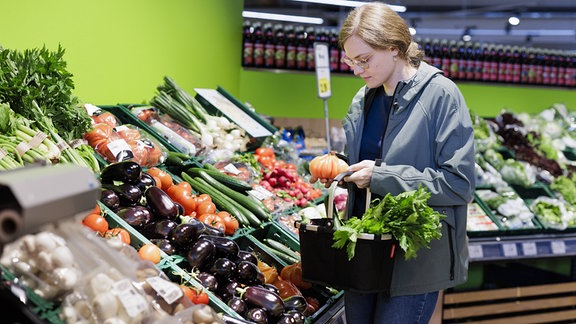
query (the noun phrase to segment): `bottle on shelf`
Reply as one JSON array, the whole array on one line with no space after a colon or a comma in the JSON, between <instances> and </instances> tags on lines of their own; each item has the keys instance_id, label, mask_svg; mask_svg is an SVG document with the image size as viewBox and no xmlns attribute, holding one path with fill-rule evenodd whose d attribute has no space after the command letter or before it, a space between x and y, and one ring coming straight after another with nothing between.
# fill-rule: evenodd
<instances>
[{"instance_id":1,"label":"bottle on shelf","mask_svg":"<svg viewBox=\"0 0 576 324\"><path fill-rule=\"evenodd\" d=\"M286 49L286 69L296 69L297 42L296 39L294 25L287 25L285 29Z\"/></svg>"},{"instance_id":2,"label":"bottle on shelf","mask_svg":"<svg viewBox=\"0 0 576 324\"><path fill-rule=\"evenodd\" d=\"M338 41L339 39L337 29L334 28L330 30L329 45L330 67L330 71L335 72L340 71L339 66L340 62L340 50Z\"/></svg>"},{"instance_id":3,"label":"bottle on shelf","mask_svg":"<svg viewBox=\"0 0 576 324\"><path fill-rule=\"evenodd\" d=\"M254 48L253 35L253 28L250 21L247 20L243 22L242 48L242 66L249 67L254 65L253 57Z\"/></svg>"},{"instance_id":4,"label":"bottle on shelf","mask_svg":"<svg viewBox=\"0 0 576 324\"><path fill-rule=\"evenodd\" d=\"M511 75L510 82L517 84L521 83L521 75L522 71L521 66L520 47L514 45L511 49L511 68L510 66L511 71Z\"/></svg>"},{"instance_id":5,"label":"bottle on shelf","mask_svg":"<svg viewBox=\"0 0 576 324\"><path fill-rule=\"evenodd\" d=\"M303 26L298 26L296 29L296 69L301 70L305 70L306 68L307 45L306 40L307 42L306 34Z\"/></svg>"},{"instance_id":6,"label":"bottle on shelf","mask_svg":"<svg viewBox=\"0 0 576 324\"><path fill-rule=\"evenodd\" d=\"M264 41L262 31L262 26L260 22L255 22L254 25L254 51L253 60L254 64L252 64L256 67L263 67L264 65Z\"/></svg>"},{"instance_id":7,"label":"bottle on shelf","mask_svg":"<svg viewBox=\"0 0 576 324\"><path fill-rule=\"evenodd\" d=\"M424 61L429 62L427 63L431 64L431 42L430 38L424 38L426 39L422 40L422 44L420 44L424 53Z\"/></svg>"},{"instance_id":8,"label":"bottle on shelf","mask_svg":"<svg viewBox=\"0 0 576 324\"><path fill-rule=\"evenodd\" d=\"M467 62L467 50L466 43L463 41L458 41L457 44L457 79L464 80L468 79L467 78L467 71L468 67Z\"/></svg>"},{"instance_id":9,"label":"bottle on shelf","mask_svg":"<svg viewBox=\"0 0 576 324\"><path fill-rule=\"evenodd\" d=\"M483 63L483 57L482 46L480 42L476 42L474 43L473 52L474 50L473 59L473 80L477 81L481 81L482 79Z\"/></svg>"},{"instance_id":10,"label":"bottle on shelf","mask_svg":"<svg viewBox=\"0 0 576 324\"><path fill-rule=\"evenodd\" d=\"M274 63L275 67L279 69L284 69L286 66L286 43L284 27L282 24L276 24L274 28L274 33L275 45L274 52L275 50Z\"/></svg>"},{"instance_id":11,"label":"bottle on shelf","mask_svg":"<svg viewBox=\"0 0 576 324\"><path fill-rule=\"evenodd\" d=\"M544 53L542 49L535 49L535 84L541 85L544 84L544 66L545 62Z\"/></svg>"},{"instance_id":12,"label":"bottle on shelf","mask_svg":"<svg viewBox=\"0 0 576 324\"><path fill-rule=\"evenodd\" d=\"M447 40L442 40L440 43L440 47L441 63L440 68L444 73L445 77L450 77L450 63L451 65L450 52L448 42Z\"/></svg>"},{"instance_id":13,"label":"bottle on shelf","mask_svg":"<svg viewBox=\"0 0 576 324\"><path fill-rule=\"evenodd\" d=\"M442 69L442 55L440 47L440 40L436 39L435 38L432 42L431 50L430 54L431 60L431 65L439 69Z\"/></svg>"},{"instance_id":14,"label":"bottle on shelf","mask_svg":"<svg viewBox=\"0 0 576 324\"><path fill-rule=\"evenodd\" d=\"M306 65L305 69L311 71L315 69L315 62L314 43L315 43L317 39L316 35L318 31L313 27L309 26L306 30Z\"/></svg>"},{"instance_id":15,"label":"bottle on shelf","mask_svg":"<svg viewBox=\"0 0 576 324\"><path fill-rule=\"evenodd\" d=\"M558 51L558 64L557 85L562 87L566 85L566 67L567 69L566 62L566 53L563 51Z\"/></svg>"},{"instance_id":16,"label":"bottle on shelf","mask_svg":"<svg viewBox=\"0 0 576 324\"><path fill-rule=\"evenodd\" d=\"M264 67L271 68L275 67L275 44L274 33L271 22L264 25Z\"/></svg>"},{"instance_id":17,"label":"bottle on shelf","mask_svg":"<svg viewBox=\"0 0 576 324\"><path fill-rule=\"evenodd\" d=\"M505 57L505 53L504 46L502 45L496 45L495 49L496 53L496 58L495 60L497 64L496 73L497 73L496 80L493 80L499 82L504 82L506 81L507 73L507 62Z\"/></svg>"},{"instance_id":18,"label":"bottle on shelf","mask_svg":"<svg viewBox=\"0 0 576 324\"><path fill-rule=\"evenodd\" d=\"M449 77L453 79L458 79L460 75L459 74L460 60L458 46L456 41L454 40L450 40L448 46L448 56L450 60L449 61L448 65L449 73Z\"/></svg>"}]
</instances>

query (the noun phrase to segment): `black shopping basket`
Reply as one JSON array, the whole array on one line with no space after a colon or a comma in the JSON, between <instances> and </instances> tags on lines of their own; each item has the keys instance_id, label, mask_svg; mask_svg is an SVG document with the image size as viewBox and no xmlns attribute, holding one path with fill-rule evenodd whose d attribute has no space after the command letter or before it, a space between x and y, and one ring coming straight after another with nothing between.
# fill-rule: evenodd
<instances>
[{"instance_id":1,"label":"black shopping basket","mask_svg":"<svg viewBox=\"0 0 576 324\"><path fill-rule=\"evenodd\" d=\"M302 272L303 280L314 283L338 289L349 290L362 293L379 292L389 293L393 270L395 250L398 242L390 235L360 234L357 240L354 257L349 261L345 248L339 249L333 247L334 220L330 216L334 217L334 191L342 178L351 173L342 173L335 178L329 190L327 213L328 218L316 219L307 224L296 222L299 232ZM370 202L370 191L367 191L367 209Z\"/></svg>"}]
</instances>

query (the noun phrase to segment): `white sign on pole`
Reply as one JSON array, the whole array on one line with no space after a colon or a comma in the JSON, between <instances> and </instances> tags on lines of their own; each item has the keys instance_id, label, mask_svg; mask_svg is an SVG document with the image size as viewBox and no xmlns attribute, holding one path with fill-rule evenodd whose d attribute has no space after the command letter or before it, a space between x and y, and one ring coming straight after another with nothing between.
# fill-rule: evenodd
<instances>
[{"instance_id":1,"label":"white sign on pole","mask_svg":"<svg viewBox=\"0 0 576 324\"><path fill-rule=\"evenodd\" d=\"M314 45L315 61L315 65L317 80L318 93L318 97L324 99L331 97L330 65L329 50L327 43L320 43L316 42Z\"/></svg>"}]
</instances>

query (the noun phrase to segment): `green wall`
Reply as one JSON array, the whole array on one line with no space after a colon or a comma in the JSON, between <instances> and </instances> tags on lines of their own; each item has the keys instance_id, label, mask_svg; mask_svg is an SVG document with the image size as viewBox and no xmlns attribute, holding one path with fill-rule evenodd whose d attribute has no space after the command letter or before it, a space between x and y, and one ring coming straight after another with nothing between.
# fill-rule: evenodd
<instances>
[{"instance_id":1,"label":"green wall","mask_svg":"<svg viewBox=\"0 0 576 324\"><path fill-rule=\"evenodd\" d=\"M55 50L60 43L66 51L65 58L69 69L74 75L75 93L82 101L96 104L141 103L149 101L165 75L170 76L185 89L192 93L194 88L215 88L219 85L242 101L250 102L259 113L275 117L310 118L324 118L324 102L316 97L315 73L276 73L260 70L245 70L240 65L243 0L176 0L168 1L146 0L102 0L98 1L68 0L20 0L3 2L0 23L0 45L9 48L22 49L45 46ZM470 108L484 116L496 115L504 108L514 111L538 112L554 103L565 103L569 109L576 110L576 92L568 89L461 83L461 87ZM342 119L352 97L363 82L351 75L332 74L332 97L327 101L330 118Z\"/></svg>"},{"instance_id":2,"label":"green wall","mask_svg":"<svg viewBox=\"0 0 576 324\"><path fill-rule=\"evenodd\" d=\"M240 88L241 98L249 102L261 113L278 117L295 117L324 118L323 102L316 95L316 81L314 73L280 73L257 71L252 69L242 70ZM470 109L483 116L493 116L505 109L517 112L539 112L555 103L563 103L571 110L576 110L576 90L554 87L518 86L503 84L486 84L467 82L458 83ZM361 79L350 75L335 74L331 74L332 90L332 97L328 99L329 117L339 119L343 117L354 94L364 84Z\"/></svg>"},{"instance_id":3,"label":"green wall","mask_svg":"<svg viewBox=\"0 0 576 324\"><path fill-rule=\"evenodd\" d=\"M66 51L64 58L68 64L69 71L74 74L75 93L82 101L97 104L138 103L150 100L153 96L157 85L161 84L166 74L187 90L192 92L194 87L211 88L221 85L232 93L237 93L239 88L240 59L242 16L243 1L217 0L174 0L168 1L146 0L102 0L96 1L74 0L19 0L15 1L3 1L1 6L2 16L0 20L0 45L6 48L22 49L46 46L50 49L56 49L60 43Z\"/></svg>"}]
</instances>

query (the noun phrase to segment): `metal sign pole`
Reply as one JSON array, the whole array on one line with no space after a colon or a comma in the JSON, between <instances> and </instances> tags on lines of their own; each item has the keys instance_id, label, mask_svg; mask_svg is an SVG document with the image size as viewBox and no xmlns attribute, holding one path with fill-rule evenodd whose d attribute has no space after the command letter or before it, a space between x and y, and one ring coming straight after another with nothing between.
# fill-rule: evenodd
<instances>
[{"instance_id":1,"label":"metal sign pole","mask_svg":"<svg viewBox=\"0 0 576 324\"><path fill-rule=\"evenodd\" d=\"M329 129L329 119L328 108L327 99L323 99L324 103L324 107L325 123L326 131L327 149L329 153L331 150L330 127Z\"/></svg>"},{"instance_id":2,"label":"metal sign pole","mask_svg":"<svg viewBox=\"0 0 576 324\"><path fill-rule=\"evenodd\" d=\"M315 65L317 81L318 95L319 98L323 99L324 105L324 110L326 133L327 147L328 151L331 151L331 146L329 122L329 117L327 99L331 97L330 72L328 45L329 44L316 42L314 43L315 61Z\"/></svg>"}]
</instances>

